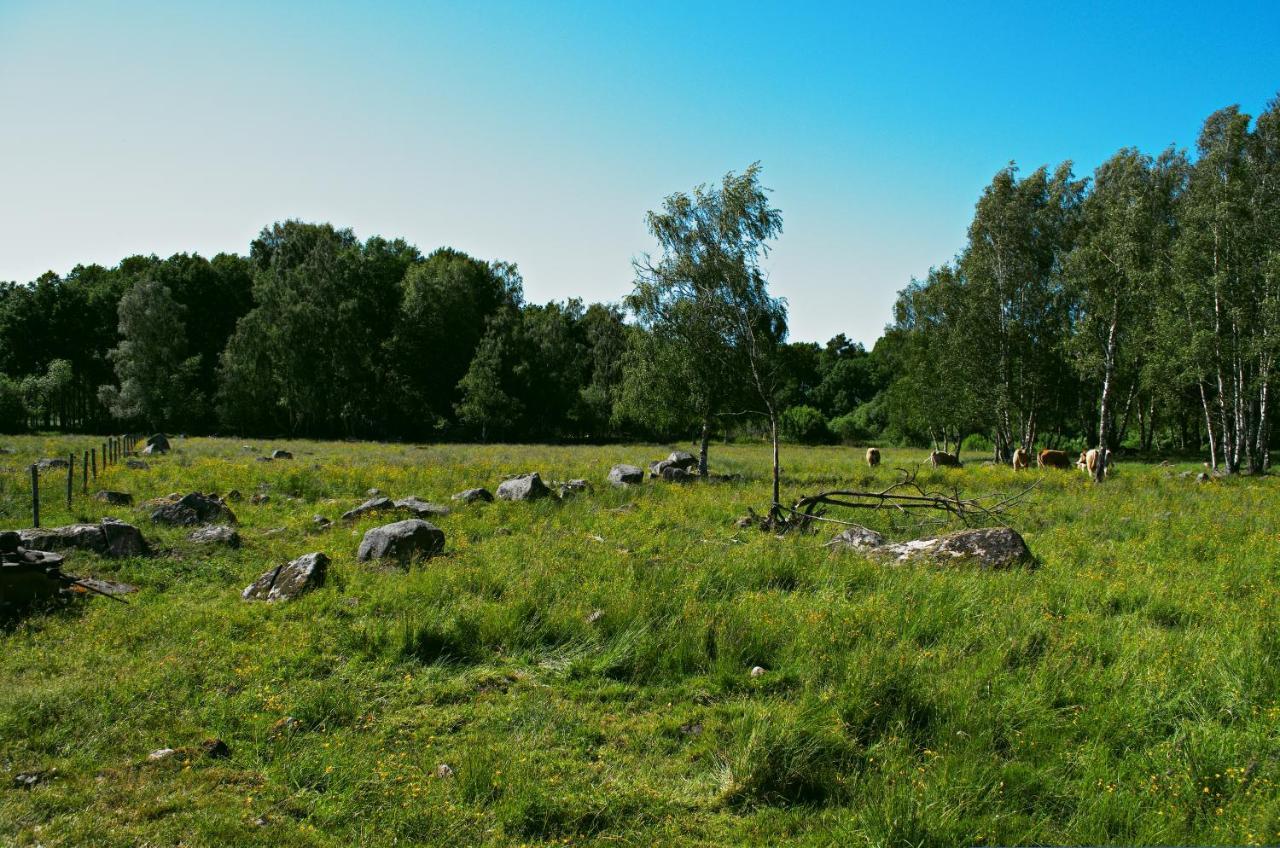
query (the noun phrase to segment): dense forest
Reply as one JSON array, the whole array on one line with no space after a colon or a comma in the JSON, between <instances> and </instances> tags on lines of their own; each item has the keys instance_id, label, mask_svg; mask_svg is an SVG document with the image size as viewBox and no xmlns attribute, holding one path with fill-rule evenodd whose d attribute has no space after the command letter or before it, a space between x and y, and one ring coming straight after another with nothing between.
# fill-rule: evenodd
<instances>
[{"instance_id":1,"label":"dense forest","mask_svg":"<svg viewBox=\"0 0 1280 848\"><path fill-rule=\"evenodd\" d=\"M1010 164L981 192L962 252L901 291L885 334L870 351L841 335L824 344L786 341L785 303L767 298L766 281L753 260L781 230L781 213L764 205L732 209L736 187L755 199L759 168L725 178L724 188L673 196L648 220L662 257L637 259L635 290L618 304L527 303L517 266L442 248L426 255L402 239L359 238L346 228L292 221L267 226L245 255L130 256L111 268L88 264L26 284L0 283L0 429L103 430L144 427L179 431L389 439L580 440L761 434L772 423L796 441L886 441L982 450L1003 461L1017 448L1102 446L1147 451L1199 452L1229 470L1261 470L1268 465L1272 382L1280 349L1280 99L1255 119L1232 106L1207 118L1193 156L1172 147L1155 156L1124 148L1083 179L1067 163L1022 174ZM706 291L698 276L740 266L759 306L740 325L691 322L681 309ZM743 369L714 373L731 359L704 355L716 344L750 345Z\"/></svg>"}]
</instances>

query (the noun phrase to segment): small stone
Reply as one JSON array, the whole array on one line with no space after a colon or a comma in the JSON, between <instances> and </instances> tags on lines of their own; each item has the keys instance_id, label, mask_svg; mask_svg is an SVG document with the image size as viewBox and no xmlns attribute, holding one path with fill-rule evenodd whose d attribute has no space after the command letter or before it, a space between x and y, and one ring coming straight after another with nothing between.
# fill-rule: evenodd
<instances>
[{"instance_id":1,"label":"small stone","mask_svg":"<svg viewBox=\"0 0 1280 848\"><path fill-rule=\"evenodd\" d=\"M133 495L124 492L105 490L100 490L94 496L95 500L107 503L112 505L129 506L133 505Z\"/></svg>"},{"instance_id":2,"label":"small stone","mask_svg":"<svg viewBox=\"0 0 1280 848\"><path fill-rule=\"evenodd\" d=\"M19 773L14 777L13 784L15 788L26 789L30 789L52 777L56 772L56 770L51 769Z\"/></svg>"},{"instance_id":3,"label":"small stone","mask_svg":"<svg viewBox=\"0 0 1280 848\"><path fill-rule=\"evenodd\" d=\"M345 521L353 521L366 515L381 511L386 511L394 509L395 505L389 498L383 497L373 497L343 514L342 519Z\"/></svg>"},{"instance_id":4,"label":"small stone","mask_svg":"<svg viewBox=\"0 0 1280 848\"><path fill-rule=\"evenodd\" d=\"M243 495L239 490L233 489L227 493L225 500L232 502L239 502L243 500Z\"/></svg>"},{"instance_id":5,"label":"small stone","mask_svg":"<svg viewBox=\"0 0 1280 848\"><path fill-rule=\"evenodd\" d=\"M437 778L444 779L453 777L454 771L452 767L443 763L438 765L435 773Z\"/></svg>"},{"instance_id":6,"label":"small stone","mask_svg":"<svg viewBox=\"0 0 1280 848\"><path fill-rule=\"evenodd\" d=\"M356 553L360 562L375 559L395 559L405 566L416 554L429 556L442 552L445 546L445 537L443 531L428 522L418 519L407 519L367 530Z\"/></svg>"},{"instance_id":7,"label":"small stone","mask_svg":"<svg viewBox=\"0 0 1280 848\"><path fill-rule=\"evenodd\" d=\"M382 494L381 490L375 487L370 487L366 492L366 496L369 498L374 498Z\"/></svg>"},{"instance_id":8,"label":"small stone","mask_svg":"<svg viewBox=\"0 0 1280 848\"><path fill-rule=\"evenodd\" d=\"M586 623L593 624L601 620L604 615L604 611L600 608L595 609L586 616Z\"/></svg>"},{"instance_id":9,"label":"small stone","mask_svg":"<svg viewBox=\"0 0 1280 848\"><path fill-rule=\"evenodd\" d=\"M148 760L153 761L159 761L167 759L177 754L175 749L167 747L151 751L148 756Z\"/></svg>"},{"instance_id":10,"label":"small stone","mask_svg":"<svg viewBox=\"0 0 1280 848\"><path fill-rule=\"evenodd\" d=\"M501 499L515 501L527 501L551 496L551 491L545 484L538 473L534 472L505 480L498 486L497 497Z\"/></svg>"},{"instance_id":11,"label":"small stone","mask_svg":"<svg viewBox=\"0 0 1280 848\"><path fill-rule=\"evenodd\" d=\"M328 529L332 522L324 516L318 514L313 516L312 521L313 525L318 529Z\"/></svg>"},{"instance_id":12,"label":"small stone","mask_svg":"<svg viewBox=\"0 0 1280 848\"><path fill-rule=\"evenodd\" d=\"M448 507L424 501L414 496L411 496L394 501L394 506L399 509L406 510L418 518L439 517L447 516L452 512Z\"/></svg>"},{"instance_id":13,"label":"small stone","mask_svg":"<svg viewBox=\"0 0 1280 848\"><path fill-rule=\"evenodd\" d=\"M274 460L289 460L293 459L292 453L286 450L281 449L277 449L272 452L271 457Z\"/></svg>"},{"instance_id":14,"label":"small stone","mask_svg":"<svg viewBox=\"0 0 1280 848\"><path fill-rule=\"evenodd\" d=\"M126 467L130 469L139 470L149 470L149 464L143 460L130 458L126 460Z\"/></svg>"},{"instance_id":15,"label":"small stone","mask_svg":"<svg viewBox=\"0 0 1280 848\"><path fill-rule=\"evenodd\" d=\"M753 666L750 671L750 676L754 678L761 677L766 673L766 669L760 666Z\"/></svg>"},{"instance_id":16,"label":"small stone","mask_svg":"<svg viewBox=\"0 0 1280 848\"><path fill-rule=\"evenodd\" d=\"M827 546L839 549L858 550L869 550L881 548L886 544L885 538L879 533L859 525L854 525L843 531L828 542Z\"/></svg>"},{"instance_id":17,"label":"small stone","mask_svg":"<svg viewBox=\"0 0 1280 848\"><path fill-rule=\"evenodd\" d=\"M642 484L644 477L644 473L642 469L634 465L620 464L612 467L606 480L612 485L619 486Z\"/></svg>"},{"instance_id":18,"label":"small stone","mask_svg":"<svg viewBox=\"0 0 1280 848\"><path fill-rule=\"evenodd\" d=\"M218 496L194 492L183 496L175 502L168 503L155 510L151 515L152 522L176 525L191 525L211 523L236 523L236 516Z\"/></svg>"},{"instance_id":19,"label":"small stone","mask_svg":"<svg viewBox=\"0 0 1280 848\"><path fill-rule=\"evenodd\" d=\"M563 497L567 495L585 492L590 489L590 485L588 481L584 479L575 479L559 484L560 495Z\"/></svg>"},{"instance_id":20,"label":"small stone","mask_svg":"<svg viewBox=\"0 0 1280 848\"><path fill-rule=\"evenodd\" d=\"M493 494L484 487L468 489L453 495L451 499L468 503L472 503L477 501L488 502L492 502L494 498Z\"/></svg>"},{"instance_id":21,"label":"small stone","mask_svg":"<svg viewBox=\"0 0 1280 848\"><path fill-rule=\"evenodd\" d=\"M240 548L242 540L237 531L227 525L211 525L194 531L187 537L191 541L203 544L223 544L234 549Z\"/></svg>"},{"instance_id":22,"label":"small stone","mask_svg":"<svg viewBox=\"0 0 1280 848\"><path fill-rule=\"evenodd\" d=\"M230 756L230 751L229 747L223 740L216 738L210 738L201 743L201 748L204 754L211 758L225 758Z\"/></svg>"},{"instance_id":23,"label":"small stone","mask_svg":"<svg viewBox=\"0 0 1280 848\"><path fill-rule=\"evenodd\" d=\"M269 602L294 599L311 590L324 584L327 571L330 561L328 556L322 552L313 552L305 555L265 573L242 592L242 599L247 600L264 600Z\"/></svg>"},{"instance_id":24,"label":"small stone","mask_svg":"<svg viewBox=\"0 0 1280 848\"><path fill-rule=\"evenodd\" d=\"M256 493L250 497L250 503L254 505L263 505L270 502L270 496L263 493Z\"/></svg>"}]
</instances>

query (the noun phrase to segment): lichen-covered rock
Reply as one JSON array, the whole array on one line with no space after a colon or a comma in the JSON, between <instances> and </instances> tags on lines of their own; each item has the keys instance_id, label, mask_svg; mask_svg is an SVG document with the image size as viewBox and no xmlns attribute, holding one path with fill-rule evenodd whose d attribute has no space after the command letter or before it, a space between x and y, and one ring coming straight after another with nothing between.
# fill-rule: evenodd
<instances>
[{"instance_id":1,"label":"lichen-covered rock","mask_svg":"<svg viewBox=\"0 0 1280 848\"><path fill-rule=\"evenodd\" d=\"M584 479L575 479L559 483L558 487L561 497L586 492L590 490L590 483Z\"/></svg>"},{"instance_id":2,"label":"lichen-covered rock","mask_svg":"<svg viewBox=\"0 0 1280 848\"><path fill-rule=\"evenodd\" d=\"M666 459L665 461L676 467L680 468L686 471L690 471L698 467L698 458L688 452L682 451L673 451Z\"/></svg>"},{"instance_id":3,"label":"lichen-covered rock","mask_svg":"<svg viewBox=\"0 0 1280 848\"><path fill-rule=\"evenodd\" d=\"M880 533L858 525L848 527L826 544L832 548L864 551L881 548L886 544L886 540Z\"/></svg>"},{"instance_id":4,"label":"lichen-covered rock","mask_svg":"<svg viewBox=\"0 0 1280 848\"><path fill-rule=\"evenodd\" d=\"M1020 534L1010 528L999 527L964 530L941 536L888 545L883 550L897 562L930 561L940 564L972 564L984 569L1000 570L1021 566L1034 566L1034 560L1029 549Z\"/></svg>"},{"instance_id":5,"label":"lichen-covered rock","mask_svg":"<svg viewBox=\"0 0 1280 848\"><path fill-rule=\"evenodd\" d=\"M280 449L275 449L271 455L271 459L276 460L289 460L293 459L292 453L286 450Z\"/></svg>"},{"instance_id":6,"label":"lichen-covered rock","mask_svg":"<svg viewBox=\"0 0 1280 848\"><path fill-rule=\"evenodd\" d=\"M283 600L292 600L312 589L323 585L330 560L323 552L313 552L300 557L265 573L242 592L242 600L263 600L271 602Z\"/></svg>"},{"instance_id":7,"label":"lichen-covered rock","mask_svg":"<svg viewBox=\"0 0 1280 848\"><path fill-rule=\"evenodd\" d=\"M1002 570L1021 566L1031 568L1037 564L1022 536L1010 528L1003 527L968 529L948 534L897 543L886 543L879 534L861 527L853 527L843 532L827 544L838 549L857 550L869 554L882 561L893 564L924 562L942 565L972 565L981 569Z\"/></svg>"},{"instance_id":8,"label":"lichen-covered rock","mask_svg":"<svg viewBox=\"0 0 1280 848\"><path fill-rule=\"evenodd\" d=\"M191 541L203 544L221 544L237 549L241 547L241 538L237 531L227 525L212 525L194 530L187 538Z\"/></svg>"},{"instance_id":9,"label":"lichen-covered rock","mask_svg":"<svg viewBox=\"0 0 1280 848\"><path fill-rule=\"evenodd\" d=\"M537 472L504 480L498 487L497 495L499 499L515 501L526 501L550 496L551 492Z\"/></svg>"},{"instance_id":10,"label":"lichen-covered rock","mask_svg":"<svg viewBox=\"0 0 1280 848\"><path fill-rule=\"evenodd\" d=\"M695 476L683 468L668 464L661 469L659 477L663 480L670 482L688 482L694 480Z\"/></svg>"},{"instance_id":11,"label":"lichen-covered rock","mask_svg":"<svg viewBox=\"0 0 1280 848\"><path fill-rule=\"evenodd\" d=\"M40 460L35 464L39 470L47 470L67 468L69 465L69 460L62 458L45 458Z\"/></svg>"},{"instance_id":12,"label":"lichen-covered rock","mask_svg":"<svg viewBox=\"0 0 1280 848\"><path fill-rule=\"evenodd\" d=\"M358 549L357 558L362 561L374 559L395 559L405 566L415 555L430 556L443 551L445 544L445 534L437 527L421 519L408 519L370 529L366 532Z\"/></svg>"},{"instance_id":13,"label":"lichen-covered rock","mask_svg":"<svg viewBox=\"0 0 1280 848\"><path fill-rule=\"evenodd\" d=\"M477 501L488 502L492 502L494 498L493 494L484 487L467 489L453 495L451 499L467 503L472 503Z\"/></svg>"},{"instance_id":14,"label":"lichen-covered rock","mask_svg":"<svg viewBox=\"0 0 1280 848\"><path fill-rule=\"evenodd\" d=\"M353 521L366 515L381 511L387 511L395 508L395 504L388 497L372 497L356 507L343 514L342 519L348 521Z\"/></svg>"},{"instance_id":15,"label":"lichen-covered rock","mask_svg":"<svg viewBox=\"0 0 1280 848\"><path fill-rule=\"evenodd\" d=\"M99 501L114 505L129 506L133 505L133 496L128 493L116 491L103 490L96 493L94 498Z\"/></svg>"},{"instance_id":16,"label":"lichen-covered rock","mask_svg":"<svg viewBox=\"0 0 1280 848\"><path fill-rule=\"evenodd\" d=\"M612 467L607 478L609 483L616 486L632 485L642 483L644 478L644 471L635 465L620 464Z\"/></svg>"},{"instance_id":17,"label":"lichen-covered rock","mask_svg":"<svg viewBox=\"0 0 1280 848\"><path fill-rule=\"evenodd\" d=\"M138 556L147 553L148 549L146 542L138 528L112 518L104 518L100 524L79 524L60 527L23 530L19 532L22 547L38 550L63 550L72 549L87 550L108 557Z\"/></svg>"},{"instance_id":18,"label":"lichen-covered rock","mask_svg":"<svg viewBox=\"0 0 1280 848\"><path fill-rule=\"evenodd\" d=\"M395 508L407 511L418 518L441 517L449 515L451 510L444 506L422 500L414 496L394 500L393 504Z\"/></svg>"},{"instance_id":19,"label":"lichen-covered rock","mask_svg":"<svg viewBox=\"0 0 1280 848\"><path fill-rule=\"evenodd\" d=\"M196 492L187 494L175 502L165 503L151 513L152 522L176 525L191 525L215 523L236 523L236 516L218 495L207 495Z\"/></svg>"}]
</instances>

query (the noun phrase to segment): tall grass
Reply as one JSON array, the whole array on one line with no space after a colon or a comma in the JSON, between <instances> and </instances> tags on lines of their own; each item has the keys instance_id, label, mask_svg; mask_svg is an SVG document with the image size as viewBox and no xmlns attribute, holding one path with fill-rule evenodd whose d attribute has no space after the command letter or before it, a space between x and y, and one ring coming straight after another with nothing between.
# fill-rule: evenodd
<instances>
[{"instance_id":1,"label":"tall grass","mask_svg":"<svg viewBox=\"0 0 1280 848\"><path fill-rule=\"evenodd\" d=\"M145 499L177 491L238 491L242 550L207 549L147 520L144 508L116 508L78 497L68 511L54 486L42 512L48 525L115 515L139 524L158 549L154 557L108 561L77 552L67 569L138 584L129 607L97 600L30 617L0 634L0 844L86 845L685 844L757 844L1280 843L1280 509L1270 476L1198 484L1175 468L1123 464L1103 487L1072 473L1048 473L1015 521L1042 567L1013 573L883 566L823 547L829 533L782 538L732 527L733 518L768 501L768 451L752 446L714 447L712 464L741 482L611 489L603 477L614 462L645 463L671 447L425 446L283 442L175 439L176 452L141 472L114 466L95 483ZM446 503L451 493L532 469L551 479L590 478L594 493L557 503L463 505L437 522L447 534L446 554L399 571L356 562L361 533L390 517L337 521L372 488ZM923 454L886 449L882 467L868 470L855 449L797 447L784 452L784 482L790 497L835 485L882 486ZM328 585L288 605L244 604L238 591L269 567L315 549L333 557ZM73 437L19 437L0 477L0 523L26 527L29 506L21 470L33 459L81 448ZM1028 478L973 462L960 471L921 471L924 478L975 493L1013 489ZM7 788L16 772L57 769L33 789ZM896 539L914 532L885 514L867 522ZM198 748L210 736L227 741L229 758L205 758ZM255 463L274 446L293 450L294 462ZM181 755L152 763L146 754L165 746ZM313 514L336 521L318 532Z\"/></svg>"}]
</instances>

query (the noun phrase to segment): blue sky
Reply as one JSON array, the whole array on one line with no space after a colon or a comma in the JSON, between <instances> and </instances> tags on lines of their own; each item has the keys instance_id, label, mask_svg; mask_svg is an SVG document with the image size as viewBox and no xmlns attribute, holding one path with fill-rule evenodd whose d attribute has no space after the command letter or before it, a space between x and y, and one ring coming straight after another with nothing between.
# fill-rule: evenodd
<instances>
[{"instance_id":1,"label":"blue sky","mask_svg":"<svg viewBox=\"0 0 1280 848\"><path fill-rule=\"evenodd\" d=\"M28 281L49 268L63 274L79 261L111 264L132 253L244 251L259 228L279 219L328 220L366 235L403 236L427 252L443 244L520 265L529 299L619 300L631 287L631 258L653 247L642 218L666 196L760 160L786 230L768 263L775 292L789 298L793 339L824 340L840 330L869 344L879 337L898 289L960 250L974 202L994 172L1013 159L1025 170L1071 158L1082 175L1122 146L1193 148L1200 124L1212 110L1235 103L1254 115L1280 90L1280 3L974 4L743 3L114 3L0 0L0 279Z\"/></svg>"}]
</instances>

